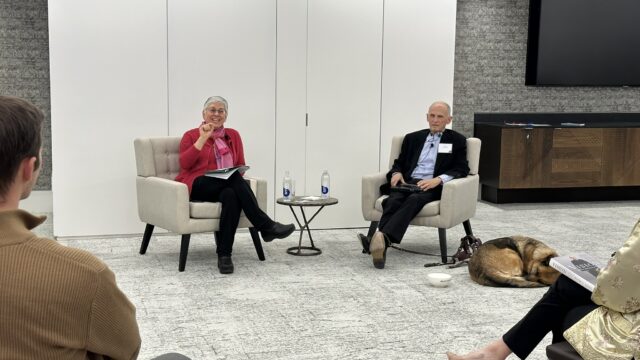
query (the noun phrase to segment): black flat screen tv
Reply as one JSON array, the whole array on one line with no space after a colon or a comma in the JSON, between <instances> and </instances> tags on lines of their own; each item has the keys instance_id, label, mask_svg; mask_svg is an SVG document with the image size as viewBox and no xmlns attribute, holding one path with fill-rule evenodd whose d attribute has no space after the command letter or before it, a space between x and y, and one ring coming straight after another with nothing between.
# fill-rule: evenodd
<instances>
[{"instance_id":1,"label":"black flat screen tv","mask_svg":"<svg viewBox=\"0 0 640 360\"><path fill-rule=\"evenodd\" d=\"M528 39L525 84L530 85L563 86L640 86L640 0L530 0Z\"/></svg>"}]
</instances>

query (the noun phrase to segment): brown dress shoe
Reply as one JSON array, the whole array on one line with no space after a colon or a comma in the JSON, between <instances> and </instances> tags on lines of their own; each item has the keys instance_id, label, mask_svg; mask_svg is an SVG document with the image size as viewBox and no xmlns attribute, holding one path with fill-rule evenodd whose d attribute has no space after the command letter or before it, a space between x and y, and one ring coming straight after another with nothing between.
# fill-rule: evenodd
<instances>
[{"instance_id":1,"label":"brown dress shoe","mask_svg":"<svg viewBox=\"0 0 640 360\"><path fill-rule=\"evenodd\" d=\"M385 236L382 232L378 231L373 235L370 243L369 252L371 253L374 267L380 269L384 269L386 259L387 243Z\"/></svg>"}]
</instances>

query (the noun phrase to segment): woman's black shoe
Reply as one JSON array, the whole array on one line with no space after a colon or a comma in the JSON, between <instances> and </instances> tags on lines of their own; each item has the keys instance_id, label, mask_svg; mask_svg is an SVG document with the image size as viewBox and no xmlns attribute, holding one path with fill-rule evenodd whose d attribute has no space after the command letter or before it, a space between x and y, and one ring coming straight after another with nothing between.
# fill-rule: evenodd
<instances>
[{"instance_id":1,"label":"woman's black shoe","mask_svg":"<svg viewBox=\"0 0 640 360\"><path fill-rule=\"evenodd\" d=\"M218 257L218 267L221 274L230 274L234 272L234 266L230 256L220 256L222 257Z\"/></svg>"},{"instance_id":2,"label":"woman's black shoe","mask_svg":"<svg viewBox=\"0 0 640 360\"><path fill-rule=\"evenodd\" d=\"M262 237L265 242L269 242L276 238L280 239L285 238L292 234L295 230L295 226L293 224L285 225L278 222L274 222L271 226L260 231Z\"/></svg>"}]
</instances>

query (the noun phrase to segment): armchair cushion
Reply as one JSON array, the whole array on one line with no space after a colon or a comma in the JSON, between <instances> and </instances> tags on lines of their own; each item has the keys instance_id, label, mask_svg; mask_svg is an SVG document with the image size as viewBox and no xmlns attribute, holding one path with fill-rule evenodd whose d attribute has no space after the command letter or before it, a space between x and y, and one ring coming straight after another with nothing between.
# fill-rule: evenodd
<instances>
[{"instance_id":1,"label":"armchair cushion","mask_svg":"<svg viewBox=\"0 0 640 360\"><path fill-rule=\"evenodd\" d=\"M155 176L173 180L177 175L179 171L179 149L180 137L163 137L159 138L139 138L134 141L136 158L137 174L143 177Z\"/></svg>"},{"instance_id":2,"label":"armchair cushion","mask_svg":"<svg viewBox=\"0 0 640 360\"><path fill-rule=\"evenodd\" d=\"M204 219L214 219L220 218L222 204L218 202L189 202L190 216L191 218Z\"/></svg>"}]
</instances>

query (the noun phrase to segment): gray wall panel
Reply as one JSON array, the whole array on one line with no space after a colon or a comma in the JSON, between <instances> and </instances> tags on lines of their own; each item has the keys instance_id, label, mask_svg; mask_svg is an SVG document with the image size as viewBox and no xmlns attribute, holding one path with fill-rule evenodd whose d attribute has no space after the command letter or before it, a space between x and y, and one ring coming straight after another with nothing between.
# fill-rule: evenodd
<instances>
[{"instance_id":1,"label":"gray wall panel","mask_svg":"<svg viewBox=\"0 0 640 360\"><path fill-rule=\"evenodd\" d=\"M528 87L524 85L529 0L458 0L457 12L453 110L454 114L453 128L467 135L473 134L473 112L640 112L640 88L588 87Z\"/></svg>"},{"instance_id":2,"label":"gray wall panel","mask_svg":"<svg viewBox=\"0 0 640 360\"><path fill-rule=\"evenodd\" d=\"M44 111L46 117L43 132L43 167L38 181L34 190L51 190L51 138L50 103L49 58L48 37L47 0L2 0L0 4L0 94L15 96L27 99Z\"/></svg>"}]
</instances>

